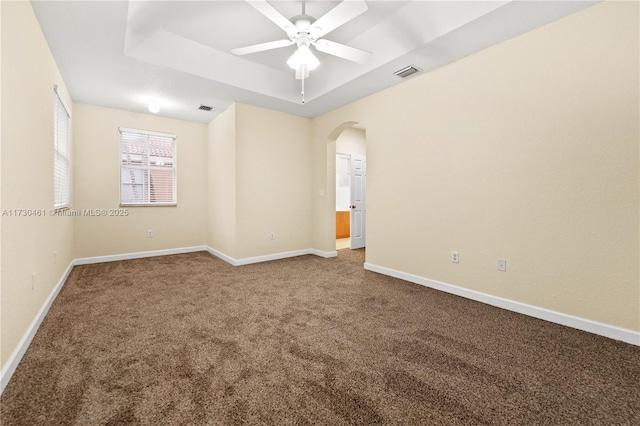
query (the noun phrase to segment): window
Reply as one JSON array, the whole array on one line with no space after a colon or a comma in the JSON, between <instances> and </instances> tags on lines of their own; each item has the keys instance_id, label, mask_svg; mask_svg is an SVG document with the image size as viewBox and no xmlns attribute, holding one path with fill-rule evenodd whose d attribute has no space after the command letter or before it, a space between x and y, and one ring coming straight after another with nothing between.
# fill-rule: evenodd
<instances>
[{"instance_id":1,"label":"window","mask_svg":"<svg viewBox=\"0 0 640 426\"><path fill-rule=\"evenodd\" d=\"M70 201L70 117L68 112L61 100L57 91L57 87L54 87L54 208L61 209L69 207Z\"/></svg>"},{"instance_id":2,"label":"window","mask_svg":"<svg viewBox=\"0 0 640 426\"><path fill-rule=\"evenodd\" d=\"M121 158L120 189L120 205L156 206L177 205L176 188L176 135L138 130L120 128L120 154Z\"/></svg>"}]
</instances>

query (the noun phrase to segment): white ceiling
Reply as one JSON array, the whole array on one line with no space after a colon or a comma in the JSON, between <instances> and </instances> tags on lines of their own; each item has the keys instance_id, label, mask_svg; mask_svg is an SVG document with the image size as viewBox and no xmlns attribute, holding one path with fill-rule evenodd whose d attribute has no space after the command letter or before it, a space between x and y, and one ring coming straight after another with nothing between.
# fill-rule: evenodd
<instances>
[{"instance_id":1,"label":"white ceiling","mask_svg":"<svg viewBox=\"0 0 640 426\"><path fill-rule=\"evenodd\" d=\"M368 11L328 34L325 38L372 52L372 60L362 65L314 51L321 63L305 82L305 103L301 104L300 83L286 63L295 46L238 57L229 52L234 48L287 38L283 31L244 1L31 1L50 47L74 101L147 114L147 103L153 99L161 105L161 116L206 123L236 101L307 117L314 117L404 81L392 73L412 63L426 72L592 5L598 1L367 1ZM340 1L306 1L306 14L319 18L337 5ZM288 18L301 14L302 2L298 1L270 1L271 5ZM215 110L208 112L197 110L200 104L213 106Z\"/></svg>"}]
</instances>

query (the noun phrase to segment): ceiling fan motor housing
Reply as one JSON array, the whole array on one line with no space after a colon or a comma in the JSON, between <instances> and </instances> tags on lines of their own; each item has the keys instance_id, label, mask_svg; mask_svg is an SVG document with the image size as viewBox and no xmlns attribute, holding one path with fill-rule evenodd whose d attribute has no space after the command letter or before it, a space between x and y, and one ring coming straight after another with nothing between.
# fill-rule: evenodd
<instances>
[{"instance_id":1,"label":"ceiling fan motor housing","mask_svg":"<svg viewBox=\"0 0 640 426\"><path fill-rule=\"evenodd\" d=\"M309 39L309 43L317 38L313 34L320 34L322 30L318 27L312 27L312 24L317 20L309 15L298 15L291 18L291 22L294 23L295 27L290 29L290 31L287 31L290 38L295 41L300 45L298 41L300 38L305 37Z\"/></svg>"}]
</instances>

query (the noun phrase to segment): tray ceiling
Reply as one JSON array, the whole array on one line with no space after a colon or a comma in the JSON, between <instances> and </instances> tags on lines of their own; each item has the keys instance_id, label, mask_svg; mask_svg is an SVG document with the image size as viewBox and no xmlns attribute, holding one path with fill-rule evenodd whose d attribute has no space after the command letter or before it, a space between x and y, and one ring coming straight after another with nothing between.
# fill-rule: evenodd
<instances>
[{"instance_id":1,"label":"tray ceiling","mask_svg":"<svg viewBox=\"0 0 640 426\"><path fill-rule=\"evenodd\" d=\"M404 81L393 72L411 64L427 72L480 50L580 10L598 2L574 1L370 1L366 12L328 34L327 39L372 52L372 59L365 64L358 64L314 51L321 63L305 82L305 103L301 104L300 83L285 62L296 46L241 56L232 55L231 49L286 38L283 31L244 1L32 1L35 12L73 100L77 102L146 113L148 101L154 100L162 107L158 115L198 122L208 122L235 101L269 108L305 117L314 117ZM337 5L339 1L306 1L306 14L318 18ZM271 5L288 18L301 14L302 1L271 1ZM201 104L213 106L212 112L198 109Z\"/></svg>"}]
</instances>

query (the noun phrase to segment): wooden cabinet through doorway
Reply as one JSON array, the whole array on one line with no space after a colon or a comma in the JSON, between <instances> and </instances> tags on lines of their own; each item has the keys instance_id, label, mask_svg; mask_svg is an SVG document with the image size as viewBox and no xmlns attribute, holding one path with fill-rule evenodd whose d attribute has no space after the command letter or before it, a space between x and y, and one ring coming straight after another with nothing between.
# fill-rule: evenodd
<instances>
[{"instance_id":1,"label":"wooden cabinet through doorway","mask_svg":"<svg viewBox=\"0 0 640 426\"><path fill-rule=\"evenodd\" d=\"M336 211L336 239L346 238L350 238L350 211Z\"/></svg>"}]
</instances>

